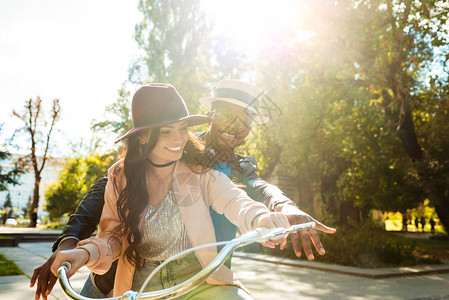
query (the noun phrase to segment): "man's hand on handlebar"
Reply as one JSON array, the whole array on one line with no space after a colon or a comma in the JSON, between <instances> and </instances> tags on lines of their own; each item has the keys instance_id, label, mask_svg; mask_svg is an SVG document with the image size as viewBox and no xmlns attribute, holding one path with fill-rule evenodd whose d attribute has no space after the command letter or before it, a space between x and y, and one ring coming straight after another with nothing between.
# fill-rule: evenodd
<instances>
[{"instance_id":1,"label":"man's hand on handlebar","mask_svg":"<svg viewBox=\"0 0 449 300\"><path fill-rule=\"evenodd\" d=\"M62 250L67 250L75 248L77 243L77 239L67 239L59 244L58 248L49 258L45 263L40 266L35 268L30 282L30 287L34 286L37 279L37 287L35 297L36 300L39 300L41 296L45 300L52 290L58 278L51 272L51 267L55 259L57 253Z\"/></svg>"},{"instance_id":2,"label":"man's hand on handlebar","mask_svg":"<svg viewBox=\"0 0 449 300\"><path fill-rule=\"evenodd\" d=\"M295 225L310 222L314 222L316 226L313 228L309 228L296 233L291 233L291 239L294 250L297 257L301 257L301 243L308 260L314 260L314 257L310 241L311 239L315 248L320 255L324 255L325 253L324 247L322 245L320 239L318 235L317 230L330 234L334 234L336 231L336 229L324 225L316 220L306 213L295 207L290 205L283 205L280 211L287 217L291 225ZM285 249L287 244L287 240L285 240L280 247L281 250Z\"/></svg>"}]
</instances>

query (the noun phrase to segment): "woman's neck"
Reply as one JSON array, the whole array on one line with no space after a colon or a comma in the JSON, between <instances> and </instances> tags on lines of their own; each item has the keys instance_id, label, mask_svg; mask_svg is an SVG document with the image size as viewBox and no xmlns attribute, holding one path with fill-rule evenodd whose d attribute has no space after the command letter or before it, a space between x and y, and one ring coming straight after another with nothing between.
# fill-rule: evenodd
<instances>
[{"instance_id":1,"label":"woman's neck","mask_svg":"<svg viewBox=\"0 0 449 300\"><path fill-rule=\"evenodd\" d=\"M148 163L147 174L147 182L149 190L150 202L148 202L152 205L159 205L165 198L170 188L172 182L174 169L175 168L175 164L162 168L155 167Z\"/></svg>"},{"instance_id":2,"label":"woman's neck","mask_svg":"<svg viewBox=\"0 0 449 300\"><path fill-rule=\"evenodd\" d=\"M171 175L173 174L174 170L176 164L172 164L168 166L160 168L161 167L156 167L150 164L148 164L148 166L153 176L154 175L158 180L169 181L170 181L172 177Z\"/></svg>"}]
</instances>

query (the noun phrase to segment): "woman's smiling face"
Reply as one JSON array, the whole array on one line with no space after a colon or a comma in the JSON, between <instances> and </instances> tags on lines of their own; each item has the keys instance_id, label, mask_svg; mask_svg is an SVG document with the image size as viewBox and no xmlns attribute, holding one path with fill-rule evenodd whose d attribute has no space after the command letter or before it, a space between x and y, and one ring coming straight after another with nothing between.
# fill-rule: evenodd
<instances>
[{"instance_id":1,"label":"woman's smiling face","mask_svg":"<svg viewBox=\"0 0 449 300\"><path fill-rule=\"evenodd\" d=\"M184 147L189 137L188 132L187 121L181 121L161 127L158 140L155 146L151 152L149 157L152 162L156 164L164 164L173 161L179 160L182 156Z\"/></svg>"}]
</instances>

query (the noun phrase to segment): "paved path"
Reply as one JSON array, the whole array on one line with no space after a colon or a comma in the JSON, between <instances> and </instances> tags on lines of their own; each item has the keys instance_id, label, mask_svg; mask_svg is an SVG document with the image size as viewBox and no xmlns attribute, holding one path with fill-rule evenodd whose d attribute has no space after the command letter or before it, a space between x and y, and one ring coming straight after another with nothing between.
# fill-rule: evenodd
<instances>
[{"instance_id":1,"label":"paved path","mask_svg":"<svg viewBox=\"0 0 449 300\"><path fill-rule=\"evenodd\" d=\"M51 254L51 242L39 242L35 243L20 243L18 247L5 247L0 248L0 253L4 254L8 259L13 260L16 264L25 274L20 276L4 276L0 277L0 299L17 300L21 300L34 299L35 292L36 288L29 288L29 283L35 267L44 263ZM72 277L71 282L74 289L79 291L83 284L89 273L88 269L84 267ZM52 293L48 298L53 300L58 299L66 299L58 283L57 283Z\"/></svg>"},{"instance_id":2,"label":"paved path","mask_svg":"<svg viewBox=\"0 0 449 300\"><path fill-rule=\"evenodd\" d=\"M309 265L292 266L236 257L233 260L233 268L243 283L253 292L256 299L280 299L284 300L297 299L378 299L422 299L426 300L449 299L449 273L418 276L411 276L377 279L367 278L311 269ZM45 242L37 243L21 243L18 247L0 248L0 252L17 264L26 274L21 276L8 276L0 277L0 299L17 300L34 299L35 289L29 288L29 279L35 266L42 264L51 253L50 247L52 243ZM86 268L82 268L71 280L72 285L77 291L81 288L89 272ZM65 299L58 283L48 299Z\"/></svg>"},{"instance_id":3,"label":"paved path","mask_svg":"<svg viewBox=\"0 0 449 300\"><path fill-rule=\"evenodd\" d=\"M237 273L241 281L253 292L257 299L280 299L284 300L303 299L327 299L331 300L342 299L427 299L449 299L449 274L443 274L395 278L373 279L341 274L282 265L276 265L250 260L233 260L233 268Z\"/></svg>"}]
</instances>

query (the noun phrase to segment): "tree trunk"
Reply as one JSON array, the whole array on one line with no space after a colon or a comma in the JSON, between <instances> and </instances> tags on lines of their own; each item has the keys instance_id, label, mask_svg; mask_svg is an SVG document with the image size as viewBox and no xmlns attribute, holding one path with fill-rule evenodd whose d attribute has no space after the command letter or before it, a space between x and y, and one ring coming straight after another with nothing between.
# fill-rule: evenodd
<instances>
[{"instance_id":1,"label":"tree trunk","mask_svg":"<svg viewBox=\"0 0 449 300\"><path fill-rule=\"evenodd\" d=\"M30 222L29 227L36 227L37 223L37 217L38 219L37 211L39 203L39 189L41 177L38 174L35 178L35 182L33 199L29 215L30 217Z\"/></svg>"},{"instance_id":2,"label":"tree trunk","mask_svg":"<svg viewBox=\"0 0 449 300\"><path fill-rule=\"evenodd\" d=\"M403 146L410 158L414 161L423 160L423 153L419 144L417 138L411 113L409 109L406 109L403 122L399 127L397 131L397 134L401 141Z\"/></svg>"}]
</instances>

